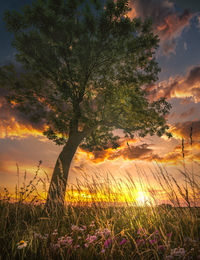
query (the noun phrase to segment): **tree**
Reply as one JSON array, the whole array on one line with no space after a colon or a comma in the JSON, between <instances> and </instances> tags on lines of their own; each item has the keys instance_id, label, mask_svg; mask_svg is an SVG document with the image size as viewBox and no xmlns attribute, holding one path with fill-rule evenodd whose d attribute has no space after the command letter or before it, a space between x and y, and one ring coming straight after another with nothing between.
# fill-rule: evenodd
<instances>
[{"instance_id":1,"label":"tree","mask_svg":"<svg viewBox=\"0 0 200 260\"><path fill-rule=\"evenodd\" d=\"M159 69L153 53L158 46L159 38L152 33L150 20L143 22L139 19L130 19L127 15L129 10L128 0L109 0L105 1L93 0L35 0L31 5L25 6L21 13L14 11L7 11L4 17L8 30L14 33L13 45L18 51L16 58L23 66L24 71L20 75L12 72L12 76L6 79L14 78L7 83L12 90L8 100L14 102L17 108L32 116L35 121L43 120L47 128L43 133L58 145L62 145L63 149L58 157L53 173L49 189L46 205L48 209L64 205L65 193L70 165L74 155L79 145L88 150L98 150L110 147L117 148L119 137L113 133L113 129L121 129L126 137L132 137L136 131L140 136L156 134L160 136L167 132L168 127L164 116L169 112L170 105L163 99L152 102L148 99L148 94L144 86L156 81Z\"/></svg>"}]
</instances>

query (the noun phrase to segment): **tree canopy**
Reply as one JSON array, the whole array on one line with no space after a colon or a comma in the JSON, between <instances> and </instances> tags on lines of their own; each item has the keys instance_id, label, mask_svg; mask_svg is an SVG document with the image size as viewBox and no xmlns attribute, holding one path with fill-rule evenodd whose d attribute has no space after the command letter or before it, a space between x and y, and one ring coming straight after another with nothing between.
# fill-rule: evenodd
<instances>
[{"instance_id":1,"label":"tree canopy","mask_svg":"<svg viewBox=\"0 0 200 260\"><path fill-rule=\"evenodd\" d=\"M90 1L76 0L35 0L32 4L24 7L22 12L10 11L6 12L4 17L8 30L14 33L13 45L17 50L16 60L23 65L24 72L19 75L15 74L15 80L9 81L12 89L9 99L15 102L17 108L35 116L34 120L42 120L46 126L45 135L59 145L64 145L72 132L83 136L81 144L83 148L91 150L106 149L109 145L116 149L119 137L113 133L113 129L121 129L125 136L133 137L136 132L141 136L156 134L160 136L165 133L168 128L166 124L165 115L169 112L170 106L164 99L150 102L144 86L152 83L157 80L159 69L154 56L155 49L158 47L159 39L151 30L151 21L147 20L143 22L139 19L130 19L127 14L130 9L127 0Z\"/></svg>"}]
</instances>

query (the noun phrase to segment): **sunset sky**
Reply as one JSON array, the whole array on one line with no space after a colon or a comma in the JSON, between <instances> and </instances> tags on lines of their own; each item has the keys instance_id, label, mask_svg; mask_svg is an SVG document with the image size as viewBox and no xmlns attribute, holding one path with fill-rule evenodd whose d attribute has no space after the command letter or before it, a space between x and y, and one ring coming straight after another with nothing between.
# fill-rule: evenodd
<instances>
[{"instance_id":1,"label":"sunset sky","mask_svg":"<svg viewBox=\"0 0 200 260\"><path fill-rule=\"evenodd\" d=\"M178 169L182 167L183 160L182 151L182 138L184 138L184 152L185 156L184 161L189 168L196 167L195 162L200 163L200 3L193 1L145 0L131 0L130 2L132 9L128 16L133 17L152 18L154 32L160 37L160 46L156 54L161 71L159 75L159 80L153 85L149 86L150 94L152 98L166 97L173 107L168 117L168 123L173 136L171 139L147 136L146 138L140 139L136 137L132 140L121 140L121 145L117 150L110 149L103 151L92 153L87 153L79 148L72 164L69 179L70 184L76 182L76 178L80 178L81 173L98 174L105 176L109 171L115 178L120 178L127 175L127 170L134 178L138 179L137 167L142 168L148 175L149 167L154 167L155 161L163 165L171 173L178 178ZM9 107L5 100L5 91L0 87L0 183L1 187L7 187L13 189L17 181L17 172L16 163L19 165L21 177L26 169L28 178L32 177L37 167L39 160L42 160L42 167L50 177L61 147L57 146L42 135L42 129L31 124L26 117L18 113L13 107ZM7 32L2 17L5 10L10 9L20 10L21 7L33 1L30 0L1 0L0 17L0 64L1 66L15 61L16 50L11 45L13 36ZM190 137L191 131L192 126L192 147Z\"/></svg>"}]
</instances>

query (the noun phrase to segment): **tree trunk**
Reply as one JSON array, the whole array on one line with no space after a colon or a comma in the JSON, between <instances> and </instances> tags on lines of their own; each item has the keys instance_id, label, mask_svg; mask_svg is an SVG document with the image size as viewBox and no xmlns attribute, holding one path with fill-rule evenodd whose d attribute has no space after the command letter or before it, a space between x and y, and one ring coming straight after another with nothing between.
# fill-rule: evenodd
<instances>
[{"instance_id":1,"label":"tree trunk","mask_svg":"<svg viewBox=\"0 0 200 260\"><path fill-rule=\"evenodd\" d=\"M46 211L51 215L53 213L63 212L64 208L65 195L69 171L72 159L82 139L78 133L70 136L67 143L64 146L56 162L48 192L47 199L45 207Z\"/></svg>"}]
</instances>

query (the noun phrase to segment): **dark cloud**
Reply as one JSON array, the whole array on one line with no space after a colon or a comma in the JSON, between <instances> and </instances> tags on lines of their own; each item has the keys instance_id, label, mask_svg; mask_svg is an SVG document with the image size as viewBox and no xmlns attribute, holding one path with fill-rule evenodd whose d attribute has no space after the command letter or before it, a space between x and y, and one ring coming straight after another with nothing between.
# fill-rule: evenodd
<instances>
[{"instance_id":1,"label":"dark cloud","mask_svg":"<svg viewBox=\"0 0 200 260\"><path fill-rule=\"evenodd\" d=\"M187 140L191 139L190 138L190 134L192 133L192 135L193 142L199 142L200 140L200 121L187 121L185 122L177 123L170 129L175 138L183 138ZM191 126L192 128L192 132L191 131Z\"/></svg>"},{"instance_id":2,"label":"dark cloud","mask_svg":"<svg viewBox=\"0 0 200 260\"><path fill-rule=\"evenodd\" d=\"M122 158L126 160L142 160L146 158L152 151L153 150L148 147L148 144L144 144L136 146L134 145L129 144L129 142L123 142L121 146L117 149L114 149L110 148L106 150L99 151L95 151L87 154L91 154L88 157L92 162L97 163L104 162L102 161L109 160L114 160L120 158Z\"/></svg>"},{"instance_id":3,"label":"dark cloud","mask_svg":"<svg viewBox=\"0 0 200 260\"><path fill-rule=\"evenodd\" d=\"M131 6L133 10L131 11L130 16L134 17L137 16L143 19L150 17L152 20L155 33L159 35L161 47L164 54L175 53L176 46L177 42L177 38L181 35L183 30L190 25L190 19L194 16L187 10L180 12L178 12L175 7L174 3L167 0L162 0L164 1L158 0L131 0Z\"/></svg>"},{"instance_id":4,"label":"dark cloud","mask_svg":"<svg viewBox=\"0 0 200 260\"><path fill-rule=\"evenodd\" d=\"M119 157L123 157L126 161L126 159L131 160L140 160L145 159L145 158L148 154L152 152L152 149L149 148L147 144L141 144L143 145L136 146L132 146L124 147L124 149L120 150L118 151L120 152L115 153L109 157L107 158L112 160Z\"/></svg>"},{"instance_id":5,"label":"dark cloud","mask_svg":"<svg viewBox=\"0 0 200 260\"><path fill-rule=\"evenodd\" d=\"M0 68L0 138L7 136L15 135L20 136L20 132L24 134L26 128L29 135L33 129L33 136L37 131L40 136L44 129L46 121L45 117L47 113L47 109L38 102L39 99L35 96L34 89L35 84L40 83L38 79L35 79L35 83L32 79L29 74L24 72L21 67L15 65L7 65ZM20 83L20 91L16 96L15 90ZM18 105L16 102L17 98L20 98L21 100ZM27 81L31 87L26 86ZM9 96L9 102L7 101Z\"/></svg>"},{"instance_id":6,"label":"dark cloud","mask_svg":"<svg viewBox=\"0 0 200 260\"><path fill-rule=\"evenodd\" d=\"M197 67L193 67L189 72L185 81L185 83L189 85L193 85L197 83L200 83L200 66L195 66Z\"/></svg>"},{"instance_id":7,"label":"dark cloud","mask_svg":"<svg viewBox=\"0 0 200 260\"><path fill-rule=\"evenodd\" d=\"M181 7L183 9L187 9L192 11L193 12L199 12L200 10L200 4L198 0L189 0L191 1L185 0L170 0L173 2L179 7Z\"/></svg>"},{"instance_id":8,"label":"dark cloud","mask_svg":"<svg viewBox=\"0 0 200 260\"><path fill-rule=\"evenodd\" d=\"M33 115L34 114L31 115L27 113L23 113L19 111L16 107L14 103L9 104L6 99L5 96L7 95L7 91L2 89L0 89L0 138L11 137L15 136L16 137L24 137L30 135L37 136L41 136L44 129L44 121L33 122L31 119ZM37 117L37 114L35 112L34 117ZM37 111L38 114L42 111Z\"/></svg>"}]
</instances>

